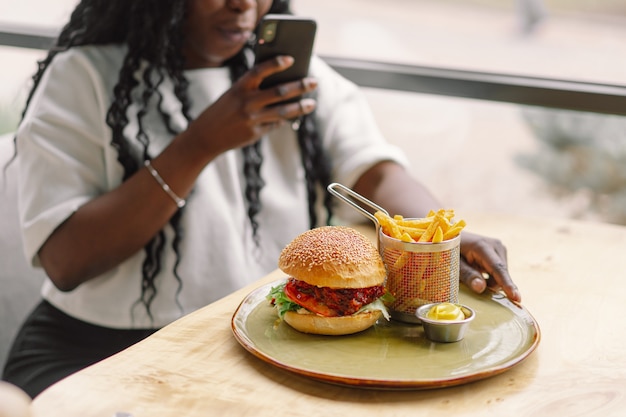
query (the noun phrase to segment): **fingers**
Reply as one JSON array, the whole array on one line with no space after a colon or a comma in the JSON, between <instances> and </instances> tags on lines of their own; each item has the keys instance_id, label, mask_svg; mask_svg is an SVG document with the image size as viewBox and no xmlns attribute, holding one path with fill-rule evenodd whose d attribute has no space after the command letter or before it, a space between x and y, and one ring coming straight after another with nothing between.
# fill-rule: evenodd
<instances>
[{"instance_id":1,"label":"fingers","mask_svg":"<svg viewBox=\"0 0 626 417\"><path fill-rule=\"evenodd\" d=\"M512 283L508 277L508 271L491 274L485 272L481 273L479 270L468 264L466 260L462 257L460 268L460 281L473 291L477 293L482 293L488 287L494 290L502 289L508 298L519 303L521 300L521 296L516 286Z\"/></svg>"},{"instance_id":2,"label":"fingers","mask_svg":"<svg viewBox=\"0 0 626 417\"><path fill-rule=\"evenodd\" d=\"M254 95L256 99L255 105L267 106L279 103L283 101L301 96L316 89L317 87L317 80L313 78L309 77L285 83L272 87L265 88L260 91L260 86L265 79L271 75L281 72L293 65L294 60L292 57L282 55L256 65L241 78L240 84L243 89L249 92L254 91L260 92Z\"/></svg>"},{"instance_id":3,"label":"fingers","mask_svg":"<svg viewBox=\"0 0 626 417\"><path fill-rule=\"evenodd\" d=\"M310 113L313 112L316 106L316 101L311 98L304 98L296 101L273 106L267 107L257 113L257 121L261 123L269 123L278 120L292 120Z\"/></svg>"},{"instance_id":4,"label":"fingers","mask_svg":"<svg viewBox=\"0 0 626 417\"><path fill-rule=\"evenodd\" d=\"M293 65L294 61L293 57L289 56L281 55L274 58L255 65L243 78L243 82L251 89L258 89L264 79L273 74L283 71Z\"/></svg>"},{"instance_id":5,"label":"fingers","mask_svg":"<svg viewBox=\"0 0 626 417\"><path fill-rule=\"evenodd\" d=\"M268 117L293 118L311 113L315 108L316 101L311 98L303 98L303 95L316 89L318 84L316 79L308 77L297 81L281 84L275 87L264 90L257 90L250 99L245 102L244 109L245 113L250 114L256 114L265 121Z\"/></svg>"},{"instance_id":6,"label":"fingers","mask_svg":"<svg viewBox=\"0 0 626 417\"><path fill-rule=\"evenodd\" d=\"M282 71L293 64L293 58L286 56L279 56L256 65L235 83L230 91L232 95L238 102L240 106L239 113L249 128L253 130L255 135L261 136L278 127L285 121L293 120L310 113L314 111L316 106L316 100L310 97L305 97L306 94L316 89L318 85L316 78L309 77L267 88L260 89L261 82L269 75Z\"/></svg>"},{"instance_id":7,"label":"fingers","mask_svg":"<svg viewBox=\"0 0 626 417\"><path fill-rule=\"evenodd\" d=\"M463 236L461 245L462 259L460 275L460 280L474 290L480 290L481 293L487 286L494 289L502 289L509 299L517 302L521 302L521 295L517 287L510 276L507 264L507 254L505 246L498 240L475 235L467 233ZM486 277L482 275L486 273Z\"/></svg>"},{"instance_id":8,"label":"fingers","mask_svg":"<svg viewBox=\"0 0 626 417\"><path fill-rule=\"evenodd\" d=\"M254 131L255 137L260 137L275 129L280 127L288 121L293 121L298 119L302 116L312 113L316 107L316 100L312 98L302 98L295 101L287 102L276 105L263 107L257 110L245 112L248 125L252 127Z\"/></svg>"},{"instance_id":9,"label":"fingers","mask_svg":"<svg viewBox=\"0 0 626 417\"><path fill-rule=\"evenodd\" d=\"M256 134L261 136L285 124L287 120L293 120L310 113L313 112L316 106L316 101L313 99L305 98L297 101L281 105L266 108L255 115L255 124L257 125Z\"/></svg>"},{"instance_id":10,"label":"fingers","mask_svg":"<svg viewBox=\"0 0 626 417\"><path fill-rule=\"evenodd\" d=\"M262 90L259 94L259 102L266 106L270 106L279 104L285 101L294 101L293 99L300 97L316 89L318 84L316 79L309 77L292 82L281 84L273 88Z\"/></svg>"},{"instance_id":11,"label":"fingers","mask_svg":"<svg viewBox=\"0 0 626 417\"><path fill-rule=\"evenodd\" d=\"M278 128L285 124L285 120L276 120L278 121L274 121L263 123L259 123L255 129L255 133L256 137L260 137L266 134L267 134L273 130Z\"/></svg>"},{"instance_id":12,"label":"fingers","mask_svg":"<svg viewBox=\"0 0 626 417\"><path fill-rule=\"evenodd\" d=\"M464 284L473 291L480 294L480 293L484 292L487 287L487 283L481 274L475 269L468 265L466 261L462 257L460 267L460 282Z\"/></svg>"},{"instance_id":13,"label":"fingers","mask_svg":"<svg viewBox=\"0 0 626 417\"><path fill-rule=\"evenodd\" d=\"M497 255L493 256L496 252L494 250L491 254L488 250L485 255L487 260L482 271L486 271L487 277L490 281L488 283L489 287L497 288L500 287L505 293L509 299L519 302L521 301L521 296L517 287L513 282L508 271L505 261Z\"/></svg>"}]
</instances>

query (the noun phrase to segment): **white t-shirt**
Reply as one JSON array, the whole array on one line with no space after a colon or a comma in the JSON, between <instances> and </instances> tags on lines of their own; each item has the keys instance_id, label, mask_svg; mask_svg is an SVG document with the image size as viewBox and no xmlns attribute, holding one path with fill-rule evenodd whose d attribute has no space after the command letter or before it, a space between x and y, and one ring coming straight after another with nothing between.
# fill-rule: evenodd
<instances>
[{"instance_id":1,"label":"white t-shirt","mask_svg":"<svg viewBox=\"0 0 626 417\"><path fill-rule=\"evenodd\" d=\"M141 267L145 254L140 251L122 264L69 292L61 292L47 279L42 290L43 297L67 314L91 323L114 328L161 327L258 279L276 268L279 253L289 241L309 227L304 175L294 130L285 125L262 141L263 162L261 174L266 183L260 196L263 207L258 217L260 246L254 244L244 194L245 182L241 150L226 152L209 164L200 175L188 200L181 224L185 232L181 250L182 256L179 272L182 279L181 287L172 272L175 258L171 245L173 231L167 226L167 246L161 271L156 280L157 294L151 306L152 320L143 306L136 304L141 292ZM56 56L44 75L18 131L18 150L20 169L20 209L26 257L39 266L37 252L53 230L85 202L120 185L124 169L117 160L118 153L110 144L112 134L104 119L112 99L112 92L126 49L118 46L72 48ZM394 160L405 165L403 152L384 141L365 102L355 85L341 77L317 58L310 71L319 81L317 113L323 144L333 162L332 180L351 187L365 170L381 160ZM192 105L191 113L194 118L229 88L231 81L226 67L186 71ZM153 107L144 122L151 140L150 154L156 156L172 139ZM173 115L172 122L181 131L187 124L168 83L164 83L162 108ZM130 123L125 132L135 142L137 108L133 105L129 111ZM354 214L354 209L343 207L341 211Z\"/></svg>"}]
</instances>

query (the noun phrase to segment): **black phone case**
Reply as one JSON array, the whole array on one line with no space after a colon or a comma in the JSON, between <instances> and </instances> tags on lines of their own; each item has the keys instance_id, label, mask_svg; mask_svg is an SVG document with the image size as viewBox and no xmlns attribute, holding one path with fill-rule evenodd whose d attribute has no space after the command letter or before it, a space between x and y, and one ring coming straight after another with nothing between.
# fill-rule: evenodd
<instances>
[{"instance_id":1,"label":"black phone case","mask_svg":"<svg viewBox=\"0 0 626 417\"><path fill-rule=\"evenodd\" d=\"M289 68L284 71L270 76L264 80L260 87L267 88L279 84L307 77L313 49L316 30L316 22L308 18L301 18L288 15L266 15L263 21L273 21L277 23L274 40L271 42L261 43L257 41L255 48L255 64L272 58L278 55L291 55L294 59L294 64ZM263 22L259 25L259 29L263 27ZM260 39L261 34L259 33L256 39Z\"/></svg>"}]
</instances>

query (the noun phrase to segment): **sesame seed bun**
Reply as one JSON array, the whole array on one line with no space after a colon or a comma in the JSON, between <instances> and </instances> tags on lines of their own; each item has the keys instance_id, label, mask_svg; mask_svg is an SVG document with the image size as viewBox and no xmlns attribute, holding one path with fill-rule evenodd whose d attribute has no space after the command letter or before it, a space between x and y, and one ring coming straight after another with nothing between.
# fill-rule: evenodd
<instances>
[{"instance_id":1,"label":"sesame seed bun","mask_svg":"<svg viewBox=\"0 0 626 417\"><path fill-rule=\"evenodd\" d=\"M341 226L324 226L307 231L298 236L284 248L280 255L278 263L279 268L288 275L312 285L321 287L340 288L365 288L382 285L386 276L386 271L380 255L375 247L369 239L361 233L352 228Z\"/></svg>"},{"instance_id":2,"label":"sesame seed bun","mask_svg":"<svg viewBox=\"0 0 626 417\"><path fill-rule=\"evenodd\" d=\"M380 311L370 311L348 316L330 317L326 317L309 312L304 314L292 311L287 311L284 316L285 322L295 329L304 333L335 336L352 334L366 330L375 324L382 314Z\"/></svg>"}]
</instances>

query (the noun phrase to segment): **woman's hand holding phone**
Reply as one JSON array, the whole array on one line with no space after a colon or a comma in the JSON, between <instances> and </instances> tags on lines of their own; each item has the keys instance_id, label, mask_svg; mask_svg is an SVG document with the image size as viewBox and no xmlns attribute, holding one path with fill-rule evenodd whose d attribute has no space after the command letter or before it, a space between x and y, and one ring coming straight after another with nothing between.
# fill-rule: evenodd
<instances>
[{"instance_id":1,"label":"woman's hand holding phone","mask_svg":"<svg viewBox=\"0 0 626 417\"><path fill-rule=\"evenodd\" d=\"M242 147L253 143L272 130L291 120L312 112L315 108L316 102L314 98L302 96L317 89L317 80L312 77L306 77L293 81L285 82L269 88L259 88L264 80L271 75L279 73L290 67L294 61L292 57L281 55L256 65L239 79L215 102L203 111L190 125L185 134L189 141L194 141L199 152L210 160L229 150Z\"/></svg>"},{"instance_id":2,"label":"woman's hand holding phone","mask_svg":"<svg viewBox=\"0 0 626 417\"><path fill-rule=\"evenodd\" d=\"M309 113L313 111L315 107L315 99L304 96L317 88L317 80L313 77L308 76L290 81L286 81L272 86L263 88L262 86L267 79L287 70L294 62L294 57L281 55L256 65L251 71L256 75L253 82L259 90L259 97L260 101L264 102L267 110L271 110L279 116L288 119L292 119Z\"/></svg>"}]
</instances>

